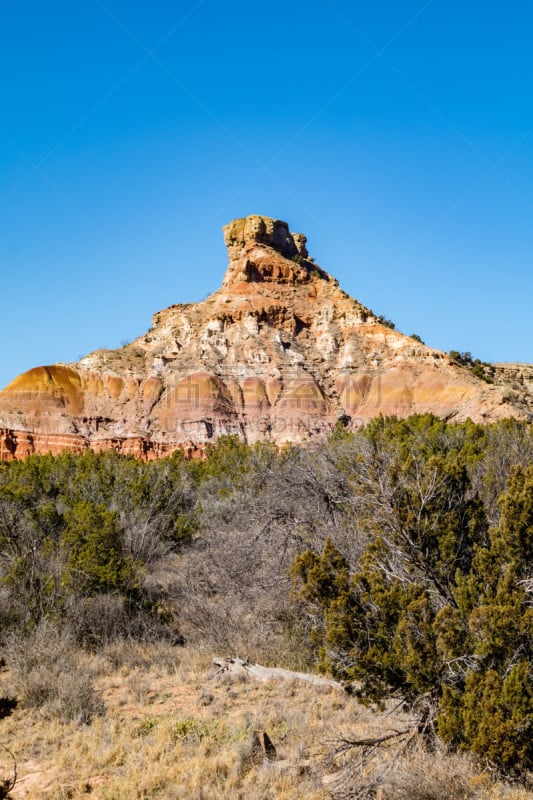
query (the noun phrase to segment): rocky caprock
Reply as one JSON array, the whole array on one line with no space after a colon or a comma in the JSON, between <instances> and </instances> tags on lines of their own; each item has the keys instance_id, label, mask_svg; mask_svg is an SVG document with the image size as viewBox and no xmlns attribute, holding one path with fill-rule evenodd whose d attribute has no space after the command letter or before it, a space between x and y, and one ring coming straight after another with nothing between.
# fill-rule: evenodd
<instances>
[{"instance_id":1,"label":"rocky caprock","mask_svg":"<svg viewBox=\"0 0 533 800\"><path fill-rule=\"evenodd\" d=\"M505 387L487 384L453 362L447 355L383 325L374 314L339 288L338 282L309 258L305 235L290 233L287 223L258 215L232 221L223 229L230 262L220 289L200 303L174 305L154 315L152 328L143 336L118 350L97 350L76 363L37 367L19 376L0 393L0 458L22 457L33 452L108 448L150 459L183 447L192 456L223 434L236 434L250 443L266 438L279 444L320 439L328 435L339 421L353 427L379 414L404 416L429 411L447 419L484 421L527 416L526 406L515 402Z\"/></svg>"}]
</instances>

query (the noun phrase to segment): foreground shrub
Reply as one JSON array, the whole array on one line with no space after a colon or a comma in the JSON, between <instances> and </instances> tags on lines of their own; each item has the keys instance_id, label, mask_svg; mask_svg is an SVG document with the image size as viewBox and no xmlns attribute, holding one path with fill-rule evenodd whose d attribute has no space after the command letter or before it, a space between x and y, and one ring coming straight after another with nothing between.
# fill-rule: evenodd
<instances>
[{"instance_id":1,"label":"foreground shrub","mask_svg":"<svg viewBox=\"0 0 533 800\"><path fill-rule=\"evenodd\" d=\"M504 772L524 774L533 768L533 615L532 603L533 519L533 467L513 469L501 506L500 524L488 532L482 506L471 492L468 474L455 448L434 455L425 435L422 448L408 435L396 439L385 460L383 447L375 447L373 458L361 465L364 483L361 504L366 506L375 536L354 568L329 541L320 555L310 550L295 560L294 576L313 628L314 642L319 646L322 665L349 682L359 681L357 692L362 701L379 704L392 697L412 711L420 730L430 737L437 732L454 748L468 750Z\"/></svg>"},{"instance_id":2,"label":"foreground shrub","mask_svg":"<svg viewBox=\"0 0 533 800\"><path fill-rule=\"evenodd\" d=\"M103 711L103 704L100 697L94 689L91 677L76 651L75 637L68 631L60 629L43 620L32 633L22 637L12 633L8 638L5 649L7 665L11 670L11 685L14 692L27 707L43 708L65 720L89 723L93 717Z\"/></svg>"}]
</instances>

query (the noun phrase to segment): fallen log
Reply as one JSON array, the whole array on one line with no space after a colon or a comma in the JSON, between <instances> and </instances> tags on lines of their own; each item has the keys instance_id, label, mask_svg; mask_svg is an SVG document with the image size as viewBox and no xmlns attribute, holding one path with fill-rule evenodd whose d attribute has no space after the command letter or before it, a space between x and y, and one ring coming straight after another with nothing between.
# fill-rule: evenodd
<instances>
[{"instance_id":1,"label":"fallen log","mask_svg":"<svg viewBox=\"0 0 533 800\"><path fill-rule=\"evenodd\" d=\"M213 658L213 665L219 668L212 677L222 674L232 674L240 676L246 676L262 682L273 680L283 680L300 681L317 686L327 686L345 691L345 687L340 683L333 680L306 673L297 672L281 668L270 668L262 666L258 664L251 663L244 659L234 658Z\"/></svg>"}]
</instances>

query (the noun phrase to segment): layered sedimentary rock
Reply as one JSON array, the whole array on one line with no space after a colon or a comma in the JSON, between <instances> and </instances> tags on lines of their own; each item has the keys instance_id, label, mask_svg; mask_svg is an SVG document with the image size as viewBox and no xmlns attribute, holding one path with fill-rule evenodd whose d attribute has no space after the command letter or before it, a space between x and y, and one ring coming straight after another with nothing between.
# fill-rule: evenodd
<instances>
[{"instance_id":1,"label":"layered sedimentary rock","mask_svg":"<svg viewBox=\"0 0 533 800\"><path fill-rule=\"evenodd\" d=\"M507 388L507 394L514 404L518 404L532 412L533 410L533 364L511 363L496 363L491 365L491 374L494 381L498 384Z\"/></svg>"},{"instance_id":2,"label":"layered sedimentary rock","mask_svg":"<svg viewBox=\"0 0 533 800\"><path fill-rule=\"evenodd\" d=\"M201 303L172 306L154 315L152 328L143 336L118 350L97 350L75 363L38 367L19 376L0 393L0 458L22 457L32 452L93 449L107 449L152 459L182 447L192 457L223 434L236 434L250 443L264 438L280 444L321 439L330 433L339 419L352 428L382 413L401 416L429 411L447 419L489 421L509 416L527 418L532 406L509 392L504 365L497 365L502 385L489 385L452 361L448 356L386 326L370 311L339 288L338 282L309 258L305 236L291 233L285 222L252 215L232 222L223 229L230 261L221 288Z\"/></svg>"}]
</instances>

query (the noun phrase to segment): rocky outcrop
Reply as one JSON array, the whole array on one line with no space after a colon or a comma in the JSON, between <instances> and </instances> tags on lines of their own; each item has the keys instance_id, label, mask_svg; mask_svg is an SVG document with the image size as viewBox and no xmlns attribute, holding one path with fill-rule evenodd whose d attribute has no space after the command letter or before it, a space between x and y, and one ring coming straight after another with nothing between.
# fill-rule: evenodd
<instances>
[{"instance_id":1,"label":"rocky outcrop","mask_svg":"<svg viewBox=\"0 0 533 800\"><path fill-rule=\"evenodd\" d=\"M507 398L516 405L519 405L528 410L533 412L533 364L511 363L496 363L491 365L491 374L495 383L504 387L507 389Z\"/></svg>"},{"instance_id":2,"label":"rocky outcrop","mask_svg":"<svg viewBox=\"0 0 533 800\"><path fill-rule=\"evenodd\" d=\"M509 391L505 365L495 365L498 375L493 386L481 380L443 354L386 326L368 309L342 291L335 280L309 257L305 235L291 233L286 223L257 215L233 221L223 229L230 261L221 288L201 303L172 306L154 315L152 328L142 337L118 350L97 350L75 363L38 367L19 376L0 393L0 458L22 457L33 452L94 449L111 449L146 459L157 458L181 447L192 457L223 434L236 434L250 443L264 438L280 444L320 439L329 434L339 419L352 428L379 414L407 415L428 410L446 419L487 421L509 416L528 418L533 405ZM517 380L530 386L531 374L525 366Z\"/></svg>"}]
</instances>

